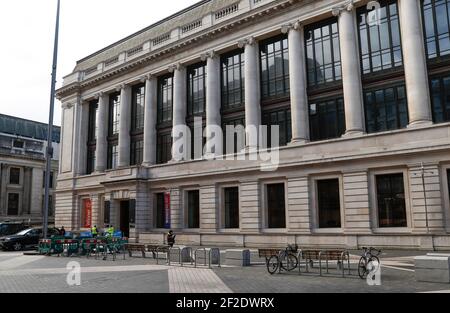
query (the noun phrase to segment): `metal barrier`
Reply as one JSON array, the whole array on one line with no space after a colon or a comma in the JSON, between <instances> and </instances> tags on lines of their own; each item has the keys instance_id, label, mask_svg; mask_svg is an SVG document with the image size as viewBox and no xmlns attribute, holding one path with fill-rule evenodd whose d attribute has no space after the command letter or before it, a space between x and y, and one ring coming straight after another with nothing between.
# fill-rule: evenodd
<instances>
[{"instance_id":1,"label":"metal barrier","mask_svg":"<svg viewBox=\"0 0 450 313\"><path fill-rule=\"evenodd\" d=\"M156 257L158 266L159 264L159 253L162 252L166 252L168 257L169 255L169 251L168 247L157 247L156 252ZM167 259L166 262L167 264Z\"/></svg>"},{"instance_id":2,"label":"metal barrier","mask_svg":"<svg viewBox=\"0 0 450 313\"><path fill-rule=\"evenodd\" d=\"M204 265L205 267L208 266L208 268L212 268L212 262L213 252L217 252L218 258L218 267L221 267L221 260L220 249L218 248L210 248L209 250L209 254L207 253L208 249L206 248L200 248L196 250L194 255L195 261L195 269L197 266L197 252L204 252L204 258L205 256Z\"/></svg>"},{"instance_id":3,"label":"metal barrier","mask_svg":"<svg viewBox=\"0 0 450 313\"><path fill-rule=\"evenodd\" d=\"M207 253L206 248L199 248L195 250L194 258L195 260L195 269L197 266L197 252L199 252L204 251L205 261L204 267L205 266L207 266Z\"/></svg>"},{"instance_id":4,"label":"metal barrier","mask_svg":"<svg viewBox=\"0 0 450 313\"><path fill-rule=\"evenodd\" d=\"M171 247L173 248L169 248L168 253L168 265L171 266L171 259L172 251L178 251L179 259L179 263L182 267L183 266L182 255L182 250L178 247Z\"/></svg>"},{"instance_id":5,"label":"metal barrier","mask_svg":"<svg viewBox=\"0 0 450 313\"><path fill-rule=\"evenodd\" d=\"M322 262L325 261L326 263L326 273L329 274L330 267L329 269L330 254L335 254L341 251L331 250L302 250L300 249L297 255L299 263L298 265L299 269L299 275L302 275L302 260L306 261L305 262L305 272L309 274L309 267L314 268L314 259L318 260L319 264L319 272L320 276L323 276L323 271ZM349 251L345 250L341 252L339 257L332 257L332 261L333 260L337 261L338 269L342 271L342 275L345 279L345 272L346 270L345 265L345 261L347 261L347 267L349 277L351 274L350 256ZM311 255L316 255L316 257L311 257Z\"/></svg>"}]
</instances>

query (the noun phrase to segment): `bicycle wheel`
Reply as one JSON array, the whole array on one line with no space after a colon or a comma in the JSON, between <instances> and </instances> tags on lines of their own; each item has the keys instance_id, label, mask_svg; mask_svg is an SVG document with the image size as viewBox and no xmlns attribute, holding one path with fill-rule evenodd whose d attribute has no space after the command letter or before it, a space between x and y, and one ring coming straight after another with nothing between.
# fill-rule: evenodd
<instances>
[{"instance_id":1,"label":"bicycle wheel","mask_svg":"<svg viewBox=\"0 0 450 313\"><path fill-rule=\"evenodd\" d=\"M281 265L284 270L288 271L292 271L298 267L298 260L296 256L292 254L286 254L281 260Z\"/></svg>"},{"instance_id":2,"label":"bicycle wheel","mask_svg":"<svg viewBox=\"0 0 450 313\"><path fill-rule=\"evenodd\" d=\"M272 275L276 273L279 267L279 260L277 256L272 256L267 262L267 268L268 272Z\"/></svg>"},{"instance_id":3,"label":"bicycle wheel","mask_svg":"<svg viewBox=\"0 0 450 313\"><path fill-rule=\"evenodd\" d=\"M366 279L367 275L367 271L366 260L364 257L361 257L361 258L358 265L358 273L360 278L362 279Z\"/></svg>"}]
</instances>

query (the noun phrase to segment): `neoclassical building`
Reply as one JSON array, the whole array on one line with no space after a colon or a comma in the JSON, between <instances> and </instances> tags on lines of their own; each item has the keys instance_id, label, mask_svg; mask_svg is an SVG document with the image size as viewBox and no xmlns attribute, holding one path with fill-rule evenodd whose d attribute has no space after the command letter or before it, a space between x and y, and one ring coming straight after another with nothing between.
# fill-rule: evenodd
<instances>
[{"instance_id":1,"label":"neoclassical building","mask_svg":"<svg viewBox=\"0 0 450 313\"><path fill-rule=\"evenodd\" d=\"M32 225L42 225L45 188L44 180L46 163L45 158L47 139L48 125L7 115L0 114L0 222L9 221L18 221L28 223ZM60 133L60 127L54 126L53 135L53 148L55 152L51 163L52 169L50 176L51 187L50 192L50 203L49 220L50 224L54 224L54 206L55 200L54 193L58 168Z\"/></svg>"},{"instance_id":2,"label":"neoclassical building","mask_svg":"<svg viewBox=\"0 0 450 313\"><path fill-rule=\"evenodd\" d=\"M294 242L305 247L351 247L371 246L397 248L450 249L450 0L235 0L204 0L79 61L58 92L62 105L62 136L60 169L56 197L56 223L75 230L112 224L139 242L162 242L167 227L176 231L178 243L223 246L281 246ZM173 157L174 128L184 124L196 133L195 120L201 120L207 135L211 125L255 127L262 125L279 127L279 165L276 171L261 171L261 160L248 158L255 151L248 137L242 151L236 135L235 153L246 160L206 160L197 154L187 160L175 161Z\"/></svg>"}]
</instances>

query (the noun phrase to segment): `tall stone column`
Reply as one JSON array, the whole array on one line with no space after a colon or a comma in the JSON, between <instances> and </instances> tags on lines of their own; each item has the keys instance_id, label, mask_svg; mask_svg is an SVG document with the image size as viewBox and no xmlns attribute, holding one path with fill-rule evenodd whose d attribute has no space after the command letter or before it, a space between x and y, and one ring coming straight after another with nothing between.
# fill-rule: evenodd
<instances>
[{"instance_id":1,"label":"tall stone column","mask_svg":"<svg viewBox=\"0 0 450 313\"><path fill-rule=\"evenodd\" d=\"M169 68L169 72L170 71L174 73L174 77L173 106L173 122L174 142L181 138L178 132L182 128L186 126L187 102L187 76L186 68L180 64L178 64ZM180 156L180 152L175 153L173 148L172 155L174 160ZM185 144L184 149L189 149L186 145L190 143L186 140Z\"/></svg>"},{"instance_id":2,"label":"tall stone column","mask_svg":"<svg viewBox=\"0 0 450 313\"><path fill-rule=\"evenodd\" d=\"M96 161L95 168L96 172L105 172L107 165L107 144L108 122L108 115L109 95L104 93L100 93L99 95L98 110L96 124L97 122L96 145Z\"/></svg>"},{"instance_id":3,"label":"tall stone column","mask_svg":"<svg viewBox=\"0 0 450 313\"><path fill-rule=\"evenodd\" d=\"M356 30L356 18L353 4L349 4L342 7L333 9L333 15L339 17L338 20L340 34L340 42L343 84L345 108L346 124L346 136L358 135L364 133L365 129L364 121L361 70L359 59L359 51L357 43L358 41Z\"/></svg>"},{"instance_id":4,"label":"tall stone column","mask_svg":"<svg viewBox=\"0 0 450 313\"><path fill-rule=\"evenodd\" d=\"M222 155L223 145L223 137L216 131L221 128L221 91L220 68L220 57L214 52L210 52L202 56L202 60L207 60L206 74L207 72L206 85L206 130L207 138L206 153L215 157ZM219 139L219 141L215 140L212 143L209 139L213 137ZM213 144L217 142L217 146Z\"/></svg>"},{"instance_id":5,"label":"tall stone column","mask_svg":"<svg viewBox=\"0 0 450 313\"><path fill-rule=\"evenodd\" d=\"M131 117L131 87L126 85L121 85L120 108L119 134L119 140L118 145L119 153L118 168L130 166L130 139Z\"/></svg>"},{"instance_id":6,"label":"tall stone column","mask_svg":"<svg viewBox=\"0 0 450 313\"><path fill-rule=\"evenodd\" d=\"M156 155L157 135L156 131L157 117L157 78L152 76L148 75L145 80L145 102L144 125L144 145L143 160L143 164L147 166L154 165L156 162Z\"/></svg>"},{"instance_id":7,"label":"tall stone column","mask_svg":"<svg viewBox=\"0 0 450 313\"><path fill-rule=\"evenodd\" d=\"M306 143L309 139L308 99L307 96L306 67L304 47L304 33L302 25L298 22L293 25L284 26L282 29L283 34L288 32L290 69L290 86L292 125L292 143Z\"/></svg>"},{"instance_id":8,"label":"tall stone column","mask_svg":"<svg viewBox=\"0 0 450 313\"><path fill-rule=\"evenodd\" d=\"M403 56L406 82L407 96L409 109L410 127L433 123L432 122L431 104L429 88L426 56L425 52L421 16L420 1L412 0L401 0L399 4L399 12L402 38Z\"/></svg>"},{"instance_id":9,"label":"tall stone column","mask_svg":"<svg viewBox=\"0 0 450 313\"><path fill-rule=\"evenodd\" d=\"M238 43L240 48L245 48L244 54L245 64L245 107L246 129L246 146L251 151L257 149L258 145L258 133L261 122L261 107L260 64L259 45L255 38L251 37Z\"/></svg>"}]
</instances>

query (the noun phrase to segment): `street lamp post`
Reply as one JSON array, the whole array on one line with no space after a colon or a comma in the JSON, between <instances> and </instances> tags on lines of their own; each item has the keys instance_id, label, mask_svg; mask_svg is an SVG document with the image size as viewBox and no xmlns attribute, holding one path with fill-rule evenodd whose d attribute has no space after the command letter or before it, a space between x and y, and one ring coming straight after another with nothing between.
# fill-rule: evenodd
<instances>
[{"instance_id":1,"label":"street lamp post","mask_svg":"<svg viewBox=\"0 0 450 313\"><path fill-rule=\"evenodd\" d=\"M60 0L58 0L57 5L56 25L55 30L54 48L53 59L51 87L50 104L49 117L47 138L46 159L45 186L44 206L43 227L43 238L47 238L48 232L48 224L49 202L50 177L51 171L51 163L53 156L53 129L54 107L55 100L56 80L57 65L58 49L59 25L60 9Z\"/></svg>"}]
</instances>

